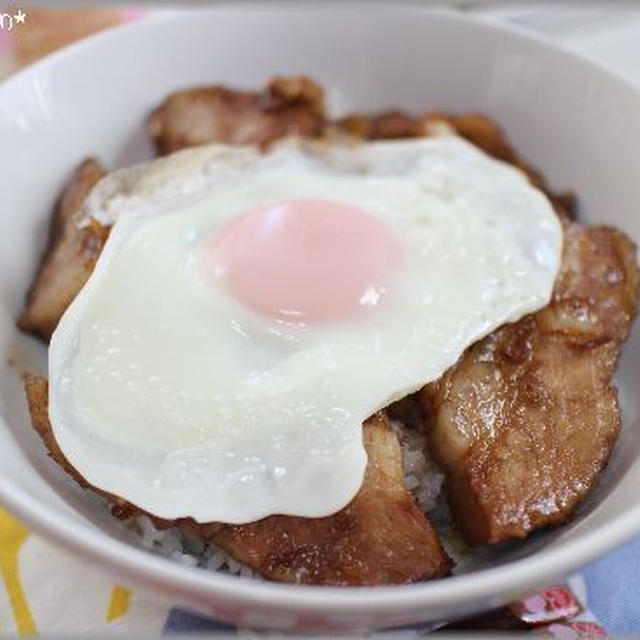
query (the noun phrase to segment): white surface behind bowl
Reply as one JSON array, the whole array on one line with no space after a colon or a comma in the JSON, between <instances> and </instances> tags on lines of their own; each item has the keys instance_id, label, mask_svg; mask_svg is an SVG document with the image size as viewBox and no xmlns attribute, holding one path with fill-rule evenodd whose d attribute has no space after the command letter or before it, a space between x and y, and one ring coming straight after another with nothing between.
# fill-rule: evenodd
<instances>
[{"instance_id":1,"label":"white surface behind bowl","mask_svg":"<svg viewBox=\"0 0 640 640\"><path fill-rule=\"evenodd\" d=\"M640 480L637 358L640 350L638 332L625 350L619 378L625 417L624 431L604 478L572 524L555 532L534 537L525 544L508 547L496 566L458 577L413 586L367 589L310 588L246 581L175 565L128 545L100 502L78 489L46 457L42 446L30 428L20 381L6 363L8 356L42 361L43 350L31 340L18 335L13 326L45 237L50 206L71 169L87 154L98 154L109 166L120 166L151 155L144 131L145 115L171 90L196 84L217 82L259 88L271 74L306 73L326 85L333 110L397 108L412 110L480 111L502 123L515 146L559 188L573 188L579 195L584 219L620 226L636 239L640 238L640 179L640 95L605 70L527 35L450 14L410 8L344 6L315 7L306 3L304 7L236 7L162 16L99 35L49 58L0 85L0 354L0 501L38 530L79 553L102 563L125 580L156 589L221 618L245 625L322 630L379 627L446 618L506 602L565 574L640 530L640 509L635 496Z\"/></svg>"}]
</instances>

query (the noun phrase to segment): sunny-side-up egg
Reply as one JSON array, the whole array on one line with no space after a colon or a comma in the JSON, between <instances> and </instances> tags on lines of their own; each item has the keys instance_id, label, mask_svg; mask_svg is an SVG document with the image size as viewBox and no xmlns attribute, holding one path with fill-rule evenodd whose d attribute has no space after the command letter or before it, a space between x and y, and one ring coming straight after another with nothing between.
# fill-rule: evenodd
<instances>
[{"instance_id":1,"label":"sunny-side-up egg","mask_svg":"<svg viewBox=\"0 0 640 640\"><path fill-rule=\"evenodd\" d=\"M348 504L361 486L367 459L362 442L362 423L369 415L437 378L456 361L466 347L505 322L514 321L548 303L560 261L563 231L548 200L517 170L491 158L461 138L449 137L342 145L287 140L265 153L246 147L211 146L185 152L109 176L98 185L85 204L86 215L114 225L94 273L61 320L49 346L50 414L53 432L66 457L90 483L163 518L192 517L199 521L248 522L275 513L314 517L332 514Z\"/></svg>"}]
</instances>

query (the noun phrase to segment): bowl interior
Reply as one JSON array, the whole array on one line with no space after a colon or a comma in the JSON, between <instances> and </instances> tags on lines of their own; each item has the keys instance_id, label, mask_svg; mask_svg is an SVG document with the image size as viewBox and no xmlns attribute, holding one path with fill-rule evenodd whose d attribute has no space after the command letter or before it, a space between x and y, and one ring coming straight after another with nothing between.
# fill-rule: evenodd
<instances>
[{"instance_id":1,"label":"bowl interior","mask_svg":"<svg viewBox=\"0 0 640 640\"><path fill-rule=\"evenodd\" d=\"M209 607L224 617L234 617L215 608L214 601L252 598L282 608L348 609L343 620L358 620L368 626L437 618L496 603L562 573L622 540L640 527L634 489L640 479L639 396L634 366L640 353L640 336L637 331L625 348L618 379L624 418L624 429L606 473L573 524L483 556L475 574L410 588L359 592L360 596L329 591L310 602L300 589L274 586L233 586L228 578L176 567L137 551L123 552L113 539L128 540L128 535L108 515L101 501L76 488L49 460L29 426L19 371L46 371L44 347L15 331L14 322L45 239L51 205L70 170L86 155L98 155L111 169L152 157L144 126L147 113L173 89L216 82L241 87L259 87L273 74L307 74L327 87L330 111L400 109L417 112L432 110L485 113L503 126L515 147L558 188L577 192L582 219L617 226L640 239L638 156L640 145L640 100L635 92L606 71L530 37L444 13L408 8L372 7L364 20L362 6L266 7L262 5L170 14L106 33L60 53L0 85L0 163L4 179L0 192L0 485L0 499L63 542L94 557L114 556L112 564L132 578L155 584L192 603ZM381 606L377 612L363 613L375 598Z\"/></svg>"}]
</instances>

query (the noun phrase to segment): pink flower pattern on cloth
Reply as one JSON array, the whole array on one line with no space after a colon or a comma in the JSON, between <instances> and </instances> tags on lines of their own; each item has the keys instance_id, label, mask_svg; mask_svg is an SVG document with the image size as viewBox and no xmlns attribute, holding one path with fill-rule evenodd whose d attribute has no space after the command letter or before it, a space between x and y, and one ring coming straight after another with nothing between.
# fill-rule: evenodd
<instances>
[{"instance_id":1,"label":"pink flower pattern on cloth","mask_svg":"<svg viewBox=\"0 0 640 640\"><path fill-rule=\"evenodd\" d=\"M567 586L561 586L555 585L541 592L528 597L521 601L510 605L511 612L524 622L532 625L548 623L555 620L572 618L581 613L582 608L576 598Z\"/></svg>"},{"instance_id":2,"label":"pink flower pattern on cloth","mask_svg":"<svg viewBox=\"0 0 640 640\"><path fill-rule=\"evenodd\" d=\"M554 638L558 640L573 640L581 638L604 638L609 637L603 627L596 623L587 621L576 621L578 622L555 623L541 629L536 633L537 637L543 637Z\"/></svg>"},{"instance_id":3,"label":"pink flower pattern on cloth","mask_svg":"<svg viewBox=\"0 0 640 640\"><path fill-rule=\"evenodd\" d=\"M591 619L591 615L584 607L568 585L555 585L511 605L509 609L517 615L522 621L535 626L533 634L537 637L548 637L560 640L573 640L579 638L603 638L608 636L603 627Z\"/></svg>"}]
</instances>

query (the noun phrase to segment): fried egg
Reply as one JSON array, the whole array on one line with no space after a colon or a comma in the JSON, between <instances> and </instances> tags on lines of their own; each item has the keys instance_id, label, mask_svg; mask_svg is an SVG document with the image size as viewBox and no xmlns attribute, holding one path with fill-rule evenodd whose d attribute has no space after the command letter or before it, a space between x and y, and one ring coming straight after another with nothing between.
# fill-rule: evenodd
<instances>
[{"instance_id":1,"label":"fried egg","mask_svg":"<svg viewBox=\"0 0 640 640\"><path fill-rule=\"evenodd\" d=\"M464 140L452 135L432 138L351 144L284 141L265 154L253 148L216 145L187 151L106 177L85 202L85 216L113 226L92 276L62 318L52 338L49 351L50 417L54 436L70 463L93 485L164 519L191 517L200 522L246 523L275 513L320 518L347 506L361 486L367 460L362 441L362 423L369 415L439 377L474 342L501 325L543 307L549 300L560 262L563 232L549 201L520 171L488 156Z\"/></svg>"}]
</instances>

